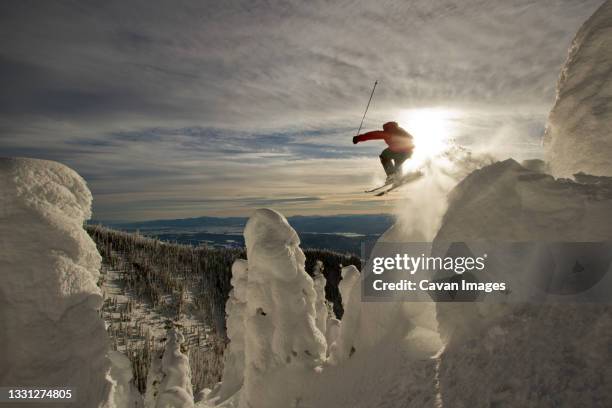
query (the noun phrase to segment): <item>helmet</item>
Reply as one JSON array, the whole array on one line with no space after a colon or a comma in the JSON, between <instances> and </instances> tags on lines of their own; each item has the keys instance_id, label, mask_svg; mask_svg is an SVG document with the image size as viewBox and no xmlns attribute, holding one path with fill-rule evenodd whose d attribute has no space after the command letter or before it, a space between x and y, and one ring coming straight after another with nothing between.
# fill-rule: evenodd
<instances>
[{"instance_id":1,"label":"helmet","mask_svg":"<svg viewBox=\"0 0 612 408\"><path fill-rule=\"evenodd\" d=\"M392 122L388 122L383 125L383 130L386 131L391 131L395 130L399 128L399 126L397 122L391 121Z\"/></svg>"}]
</instances>

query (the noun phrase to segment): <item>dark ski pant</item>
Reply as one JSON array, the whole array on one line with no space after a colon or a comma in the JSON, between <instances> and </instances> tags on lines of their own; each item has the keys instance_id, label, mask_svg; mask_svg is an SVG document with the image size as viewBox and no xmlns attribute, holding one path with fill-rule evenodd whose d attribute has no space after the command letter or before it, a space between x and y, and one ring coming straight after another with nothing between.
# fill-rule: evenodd
<instances>
[{"instance_id":1,"label":"dark ski pant","mask_svg":"<svg viewBox=\"0 0 612 408\"><path fill-rule=\"evenodd\" d=\"M388 177L389 176L400 170L402 165L405 161L411 157L411 152L394 152L387 148L379 155L383 167Z\"/></svg>"}]
</instances>

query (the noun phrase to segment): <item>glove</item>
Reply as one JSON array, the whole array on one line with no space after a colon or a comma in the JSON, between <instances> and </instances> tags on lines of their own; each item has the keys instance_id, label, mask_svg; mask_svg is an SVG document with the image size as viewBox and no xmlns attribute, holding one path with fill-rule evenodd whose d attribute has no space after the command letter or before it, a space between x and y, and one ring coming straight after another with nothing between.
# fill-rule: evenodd
<instances>
[{"instance_id":1,"label":"glove","mask_svg":"<svg viewBox=\"0 0 612 408\"><path fill-rule=\"evenodd\" d=\"M358 139L357 136L354 136L352 140L353 142L353 144L357 144L358 143Z\"/></svg>"}]
</instances>

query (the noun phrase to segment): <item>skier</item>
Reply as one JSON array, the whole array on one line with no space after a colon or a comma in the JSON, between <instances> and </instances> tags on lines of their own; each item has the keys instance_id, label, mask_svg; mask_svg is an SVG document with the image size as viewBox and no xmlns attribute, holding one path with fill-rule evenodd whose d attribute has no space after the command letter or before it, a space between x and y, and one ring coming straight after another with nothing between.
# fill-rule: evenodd
<instances>
[{"instance_id":1,"label":"skier","mask_svg":"<svg viewBox=\"0 0 612 408\"><path fill-rule=\"evenodd\" d=\"M372 131L353 137L353 143L356 144L360 142L371 140L382 139L386 142L389 147L383 150L379 157L386 174L387 175L386 184L398 181L401 175L401 167L404 162L411 157L414 147L412 135L398 125L397 122L388 122L383 125L383 131Z\"/></svg>"}]
</instances>

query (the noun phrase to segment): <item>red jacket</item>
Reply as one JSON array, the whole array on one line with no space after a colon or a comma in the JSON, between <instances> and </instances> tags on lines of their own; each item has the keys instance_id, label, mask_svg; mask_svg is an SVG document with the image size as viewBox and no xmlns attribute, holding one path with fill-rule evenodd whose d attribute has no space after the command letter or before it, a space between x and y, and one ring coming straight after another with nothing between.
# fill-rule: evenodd
<instances>
[{"instance_id":1,"label":"red jacket","mask_svg":"<svg viewBox=\"0 0 612 408\"><path fill-rule=\"evenodd\" d=\"M380 131L372 131L354 137L353 142L356 143L371 140L383 139L389 147L390 150L394 152L405 152L410 153L414 150L413 137L406 131L392 122L386 124L383 126L384 130Z\"/></svg>"}]
</instances>

